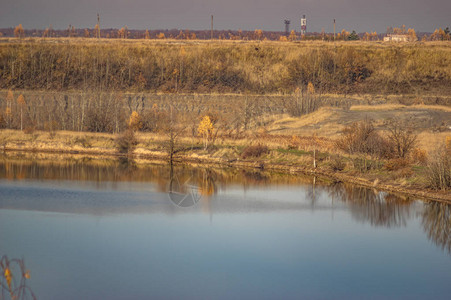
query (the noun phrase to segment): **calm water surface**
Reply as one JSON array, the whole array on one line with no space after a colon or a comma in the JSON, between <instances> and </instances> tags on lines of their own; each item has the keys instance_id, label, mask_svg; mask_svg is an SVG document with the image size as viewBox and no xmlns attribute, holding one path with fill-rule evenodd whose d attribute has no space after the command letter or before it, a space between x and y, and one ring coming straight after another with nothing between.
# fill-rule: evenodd
<instances>
[{"instance_id":1,"label":"calm water surface","mask_svg":"<svg viewBox=\"0 0 451 300\"><path fill-rule=\"evenodd\" d=\"M451 208L443 204L421 202L344 184L322 183L312 178L235 170L212 170L178 167L171 172L167 166L138 167L129 162L82 160L78 159L29 160L1 157L0 162L0 256L23 258L31 274L28 284L39 299L337 299L451 299Z\"/></svg>"}]
</instances>

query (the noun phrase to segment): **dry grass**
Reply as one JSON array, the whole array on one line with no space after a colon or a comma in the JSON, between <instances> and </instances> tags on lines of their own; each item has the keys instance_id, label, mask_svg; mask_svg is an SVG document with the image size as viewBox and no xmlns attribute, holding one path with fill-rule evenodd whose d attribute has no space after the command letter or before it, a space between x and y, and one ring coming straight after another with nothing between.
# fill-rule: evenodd
<instances>
[{"instance_id":1,"label":"dry grass","mask_svg":"<svg viewBox=\"0 0 451 300\"><path fill-rule=\"evenodd\" d=\"M390 110L394 110L401 109L406 107L405 105L397 104L384 104L380 105L354 105L350 107L350 110L353 111L373 111Z\"/></svg>"},{"instance_id":2,"label":"dry grass","mask_svg":"<svg viewBox=\"0 0 451 300\"><path fill-rule=\"evenodd\" d=\"M431 93L449 95L451 71L446 62L451 60L450 42L432 43L385 44L380 42L341 42L333 43L316 41L284 43L279 42L237 41L132 40L114 39L54 38L26 38L21 40L12 38L1 38L0 43L0 68L4 71L0 82L2 88L64 90L77 89L81 90L101 88L105 90L138 91L214 92L289 93L312 82L317 90L329 93L343 93L426 94ZM24 66L19 75L13 67L19 65ZM393 61L400 62L394 66Z\"/></svg>"},{"instance_id":3,"label":"dry grass","mask_svg":"<svg viewBox=\"0 0 451 300\"><path fill-rule=\"evenodd\" d=\"M451 107L447 106L439 105L426 105L422 104L414 105L390 104L380 104L378 105L352 105L350 108L351 111L380 111L387 110L385 111L396 110L405 109L405 108L421 110L435 110L447 112L451 112Z\"/></svg>"},{"instance_id":4,"label":"dry grass","mask_svg":"<svg viewBox=\"0 0 451 300\"><path fill-rule=\"evenodd\" d=\"M447 132L434 132L427 131L419 133L418 138L418 148L425 150L429 154L431 154L436 151L438 147L444 143L447 139L451 139L451 131Z\"/></svg>"}]
</instances>

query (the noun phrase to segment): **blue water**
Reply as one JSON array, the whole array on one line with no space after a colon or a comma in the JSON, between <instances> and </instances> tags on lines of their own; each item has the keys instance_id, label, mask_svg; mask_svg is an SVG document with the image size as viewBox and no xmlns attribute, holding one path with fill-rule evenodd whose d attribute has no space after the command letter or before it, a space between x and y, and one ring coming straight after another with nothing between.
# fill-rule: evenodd
<instances>
[{"instance_id":1,"label":"blue water","mask_svg":"<svg viewBox=\"0 0 451 300\"><path fill-rule=\"evenodd\" d=\"M273 184L269 179L263 184L216 181L214 193L199 192L193 206L185 207L176 206L170 196L153 181L101 181L35 178L28 174L25 179L0 179L0 254L13 258L23 258L32 277L26 282L39 299L316 299L451 299L450 210L448 206L398 198L385 194L350 186L334 186L308 183ZM437 212L449 219L435 223Z\"/></svg>"}]
</instances>

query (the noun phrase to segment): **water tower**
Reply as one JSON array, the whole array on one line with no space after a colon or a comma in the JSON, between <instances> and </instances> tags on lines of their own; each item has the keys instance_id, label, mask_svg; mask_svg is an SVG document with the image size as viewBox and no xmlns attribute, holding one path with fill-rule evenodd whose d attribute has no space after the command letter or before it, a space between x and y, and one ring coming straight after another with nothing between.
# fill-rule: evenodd
<instances>
[{"instance_id":1,"label":"water tower","mask_svg":"<svg viewBox=\"0 0 451 300\"><path fill-rule=\"evenodd\" d=\"M307 27L307 24L306 17L304 14L303 17L301 19L301 35L305 35Z\"/></svg>"},{"instance_id":2,"label":"water tower","mask_svg":"<svg viewBox=\"0 0 451 300\"><path fill-rule=\"evenodd\" d=\"M287 37L289 34L290 20L284 20L285 28L285 33Z\"/></svg>"}]
</instances>

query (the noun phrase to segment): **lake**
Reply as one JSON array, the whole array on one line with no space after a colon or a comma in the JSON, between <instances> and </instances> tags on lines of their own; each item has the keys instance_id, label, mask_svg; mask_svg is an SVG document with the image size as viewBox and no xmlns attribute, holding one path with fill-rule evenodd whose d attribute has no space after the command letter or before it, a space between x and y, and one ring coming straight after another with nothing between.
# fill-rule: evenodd
<instances>
[{"instance_id":1,"label":"lake","mask_svg":"<svg viewBox=\"0 0 451 300\"><path fill-rule=\"evenodd\" d=\"M278 174L260 171L177 166L171 170L167 165L137 165L133 161L71 157L22 157L2 155L0 159L0 255L23 260L32 277L26 282L38 299L334 299L449 299L451 292L451 206L439 203L420 201L347 184L298 175Z\"/></svg>"}]
</instances>

